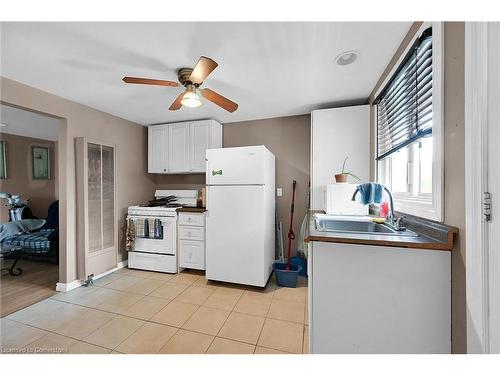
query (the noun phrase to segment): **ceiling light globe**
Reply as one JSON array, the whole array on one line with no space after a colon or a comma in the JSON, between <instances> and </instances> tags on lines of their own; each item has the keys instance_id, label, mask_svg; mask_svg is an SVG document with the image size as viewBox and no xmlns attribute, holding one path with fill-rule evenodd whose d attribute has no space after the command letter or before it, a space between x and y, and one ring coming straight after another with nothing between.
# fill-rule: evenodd
<instances>
[{"instance_id":1,"label":"ceiling light globe","mask_svg":"<svg viewBox=\"0 0 500 375\"><path fill-rule=\"evenodd\" d=\"M187 91L184 95L181 101L182 105L190 108L194 108L198 107L202 105L202 102L199 97L195 92Z\"/></svg>"}]
</instances>

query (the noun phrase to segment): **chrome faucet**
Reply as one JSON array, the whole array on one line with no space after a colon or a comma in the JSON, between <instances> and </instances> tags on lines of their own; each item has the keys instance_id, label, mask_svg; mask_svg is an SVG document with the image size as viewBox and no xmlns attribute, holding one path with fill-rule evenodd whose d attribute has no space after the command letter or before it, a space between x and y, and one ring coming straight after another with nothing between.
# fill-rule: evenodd
<instances>
[{"instance_id":1,"label":"chrome faucet","mask_svg":"<svg viewBox=\"0 0 500 375\"><path fill-rule=\"evenodd\" d=\"M394 205L393 198L392 194L389 189L383 185L382 184L383 190L388 193L387 194L389 197L390 210L387 216L388 225L389 225L394 229L397 231L402 231L406 230L406 227L404 227L402 222L405 218L403 215L402 217L396 218L394 210ZM352 199L352 201L355 201L356 196L359 192L359 188L357 187L353 194Z\"/></svg>"}]
</instances>

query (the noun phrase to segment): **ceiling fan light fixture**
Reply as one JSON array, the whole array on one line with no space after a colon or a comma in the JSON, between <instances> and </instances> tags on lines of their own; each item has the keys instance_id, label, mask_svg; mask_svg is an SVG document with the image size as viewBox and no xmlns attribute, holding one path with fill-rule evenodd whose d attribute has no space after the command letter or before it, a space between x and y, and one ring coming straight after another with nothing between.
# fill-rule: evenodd
<instances>
[{"instance_id":1,"label":"ceiling fan light fixture","mask_svg":"<svg viewBox=\"0 0 500 375\"><path fill-rule=\"evenodd\" d=\"M190 108L194 108L198 107L202 105L202 102L198 94L197 95L196 88L193 86L188 86L186 91L182 98L181 103L182 105Z\"/></svg>"}]
</instances>

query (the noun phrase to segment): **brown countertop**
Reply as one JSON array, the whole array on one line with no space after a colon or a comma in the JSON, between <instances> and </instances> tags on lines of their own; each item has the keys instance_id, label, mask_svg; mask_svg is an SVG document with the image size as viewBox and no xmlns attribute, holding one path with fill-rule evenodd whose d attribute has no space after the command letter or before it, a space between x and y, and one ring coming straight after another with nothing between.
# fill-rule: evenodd
<instances>
[{"instance_id":1,"label":"brown countertop","mask_svg":"<svg viewBox=\"0 0 500 375\"><path fill-rule=\"evenodd\" d=\"M182 207L177 209L177 212L185 212L198 213L202 213L207 211L205 207Z\"/></svg>"},{"instance_id":2,"label":"brown countertop","mask_svg":"<svg viewBox=\"0 0 500 375\"><path fill-rule=\"evenodd\" d=\"M406 215L405 225L420 236L416 237L408 237L385 235L379 235L348 233L317 231L315 225L314 218L314 214L325 212L311 209L310 214L310 221L306 235L305 242L315 241L322 242L344 243L381 246L412 248L417 249L437 250L452 251L454 236L458 233L458 229L443 224Z\"/></svg>"}]
</instances>

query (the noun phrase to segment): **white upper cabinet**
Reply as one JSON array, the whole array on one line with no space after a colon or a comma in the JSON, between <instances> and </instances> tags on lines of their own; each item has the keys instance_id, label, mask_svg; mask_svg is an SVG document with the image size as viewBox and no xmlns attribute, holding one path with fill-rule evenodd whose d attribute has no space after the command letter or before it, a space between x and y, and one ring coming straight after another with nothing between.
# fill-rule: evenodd
<instances>
[{"instance_id":1,"label":"white upper cabinet","mask_svg":"<svg viewBox=\"0 0 500 375\"><path fill-rule=\"evenodd\" d=\"M148 173L155 173L172 174L187 173L205 173L205 154L207 149L212 148L218 148L222 147L222 125L213 120L196 121L150 126L148 129Z\"/></svg>"},{"instance_id":2,"label":"white upper cabinet","mask_svg":"<svg viewBox=\"0 0 500 375\"><path fill-rule=\"evenodd\" d=\"M168 157L169 173L180 173L190 171L190 123L181 123L179 124L173 124L169 125L169 139L168 146L169 144Z\"/></svg>"},{"instance_id":3,"label":"white upper cabinet","mask_svg":"<svg viewBox=\"0 0 500 375\"><path fill-rule=\"evenodd\" d=\"M168 139L168 127L165 125L160 125L158 126L150 126L148 129L148 173L167 173L168 163L168 155L167 151Z\"/></svg>"},{"instance_id":4,"label":"white upper cabinet","mask_svg":"<svg viewBox=\"0 0 500 375\"><path fill-rule=\"evenodd\" d=\"M211 121L199 121L190 123L191 137L190 136L191 145L190 143L191 153L191 168L192 172L196 172L205 173L205 167L206 149L211 148Z\"/></svg>"}]
</instances>

